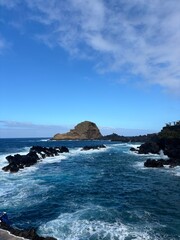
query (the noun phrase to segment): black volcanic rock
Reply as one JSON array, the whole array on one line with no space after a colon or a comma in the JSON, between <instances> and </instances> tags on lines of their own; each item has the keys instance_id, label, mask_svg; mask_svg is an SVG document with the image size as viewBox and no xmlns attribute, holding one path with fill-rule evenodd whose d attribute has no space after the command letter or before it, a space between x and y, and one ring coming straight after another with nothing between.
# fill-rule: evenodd
<instances>
[{"instance_id":1,"label":"black volcanic rock","mask_svg":"<svg viewBox=\"0 0 180 240\"><path fill-rule=\"evenodd\" d=\"M164 127L163 128L159 134L158 132L157 138L150 142L142 144L139 149L139 153L157 153L161 150L163 151L165 155L167 155L169 159L165 160L161 159L161 160L148 159L144 164L145 167L161 167L165 165L170 165L170 167L180 166L180 120L172 124L168 124Z\"/></svg>"},{"instance_id":2,"label":"black volcanic rock","mask_svg":"<svg viewBox=\"0 0 180 240\"><path fill-rule=\"evenodd\" d=\"M18 172L20 170L18 169L22 169L25 167L29 167L35 164L40 160L45 158L46 157L52 157L57 156L61 153L68 153L69 151L69 149L68 148L64 146L58 147L49 147L33 146L32 148L31 146L29 153L25 155L15 154L14 156L10 155L6 157L6 158L8 162L10 164L2 168L2 170L11 172L12 173Z\"/></svg>"},{"instance_id":3,"label":"black volcanic rock","mask_svg":"<svg viewBox=\"0 0 180 240\"><path fill-rule=\"evenodd\" d=\"M158 142L158 143L160 147L164 152L164 154L168 156L170 158L176 158L180 159L180 138L160 138Z\"/></svg>"},{"instance_id":4,"label":"black volcanic rock","mask_svg":"<svg viewBox=\"0 0 180 240\"><path fill-rule=\"evenodd\" d=\"M164 167L163 162L162 160L149 159L148 158L144 164L145 167L158 168Z\"/></svg>"},{"instance_id":5,"label":"black volcanic rock","mask_svg":"<svg viewBox=\"0 0 180 240\"><path fill-rule=\"evenodd\" d=\"M84 146L81 150L81 151L94 150L98 150L102 148L106 148L106 146L104 145L97 145L93 146Z\"/></svg>"},{"instance_id":6,"label":"black volcanic rock","mask_svg":"<svg viewBox=\"0 0 180 240\"><path fill-rule=\"evenodd\" d=\"M160 149L159 145L155 142L147 142L143 144L139 147L139 149L138 153L141 154L146 154L150 153L154 154L158 154L161 149Z\"/></svg>"}]
</instances>

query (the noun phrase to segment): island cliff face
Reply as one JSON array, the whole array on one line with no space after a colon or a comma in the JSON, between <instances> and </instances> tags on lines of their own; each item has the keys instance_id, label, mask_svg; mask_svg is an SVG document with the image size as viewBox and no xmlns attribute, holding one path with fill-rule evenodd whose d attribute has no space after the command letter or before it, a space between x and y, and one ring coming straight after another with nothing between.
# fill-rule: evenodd
<instances>
[{"instance_id":1,"label":"island cliff face","mask_svg":"<svg viewBox=\"0 0 180 240\"><path fill-rule=\"evenodd\" d=\"M98 139L102 138L102 136L99 129L98 128L95 123L89 121L85 121L76 125L75 128L70 130L69 132L62 134L59 133L54 135L55 136L51 139L54 140L89 140Z\"/></svg>"}]
</instances>

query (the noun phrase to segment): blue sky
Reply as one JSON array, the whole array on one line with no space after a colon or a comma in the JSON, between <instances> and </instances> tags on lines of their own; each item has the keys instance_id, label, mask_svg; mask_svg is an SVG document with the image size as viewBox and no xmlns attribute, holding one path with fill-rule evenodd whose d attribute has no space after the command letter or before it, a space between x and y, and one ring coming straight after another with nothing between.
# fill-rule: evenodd
<instances>
[{"instance_id":1,"label":"blue sky","mask_svg":"<svg viewBox=\"0 0 180 240\"><path fill-rule=\"evenodd\" d=\"M88 120L95 122L104 134L109 134L115 132L121 135L135 135L159 131L166 122L180 120L180 114L180 0L174 0L91 0L0 0L0 133L0 137L49 137L58 132L65 132L81 121Z\"/></svg>"}]
</instances>

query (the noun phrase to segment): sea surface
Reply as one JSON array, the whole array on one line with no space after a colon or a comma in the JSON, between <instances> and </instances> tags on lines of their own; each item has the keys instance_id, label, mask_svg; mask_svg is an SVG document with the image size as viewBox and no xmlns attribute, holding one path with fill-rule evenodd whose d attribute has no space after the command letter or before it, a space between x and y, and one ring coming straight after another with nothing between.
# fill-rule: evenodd
<instances>
[{"instance_id":1,"label":"sea surface","mask_svg":"<svg viewBox=\"0 0 180 240\"><path fill-rule=\"evenodd\" d=\"M60 240L171 240L180 239L180 168L149 169L143 167L143 163L150 156L144 155L140 155L130 152L130 147L140 145L140 143L134 143L136 144L105 141L50 141L47 139L0 139L0 211L6 211L13 225L19 228L26 228L35 227L40 235L47 236L53 236ZM59 156L46 158L35 165L13 174L5 172L1 170L3 166L7 165L6 155L18 153L25 154L29 151L31 146L68 146L70 153L64 153ZM96 145L98 144L105 144L107 148L100 150L81 151L81 148L86 145ZM156 158L159 158L155 155L150 155Z\"/></svg>"}]
</instances>

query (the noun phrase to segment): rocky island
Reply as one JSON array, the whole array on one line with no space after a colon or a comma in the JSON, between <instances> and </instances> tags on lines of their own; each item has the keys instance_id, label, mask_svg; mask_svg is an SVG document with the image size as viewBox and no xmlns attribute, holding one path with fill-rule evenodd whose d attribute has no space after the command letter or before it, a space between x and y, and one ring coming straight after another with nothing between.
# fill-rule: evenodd
<instances>
[{"instance_id":1,"label":"rocky island","mask_svg":"<svg viewBox=\"0 0 180 240\"><path fill-rule=\"evenodd\" d=\"M95 123L89 121L85 121L76 125L75 128L70 130L69 132L61 134L59 133L54 135L54 137L50 140L91 140L100 139L102 138L102 134L101 134L99 129L98 128Z\"/></svg>"}]
</instances>

